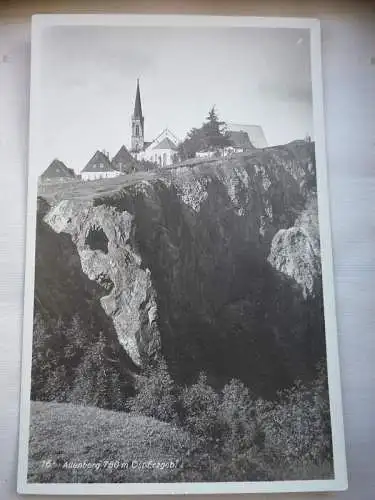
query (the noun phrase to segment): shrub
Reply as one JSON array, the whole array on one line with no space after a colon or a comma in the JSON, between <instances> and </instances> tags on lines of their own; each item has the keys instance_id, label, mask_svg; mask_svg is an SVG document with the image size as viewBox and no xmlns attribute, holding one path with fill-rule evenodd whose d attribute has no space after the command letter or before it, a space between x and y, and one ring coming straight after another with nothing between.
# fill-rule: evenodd
<instances>
[{"instance_id":1,"label":"shrub","mask_svg":"<svg viewBox=\"0 0 375 500\"><path fill-rule=\"evenodd\" d=\"M181 404L183 422L186 428L191 432L201 441L208 441L212 443L219 443L222 436L223 426L219 418L220 398L213 388L207 383L207 378L205 374L201 373L198 378L196 383L189 387L187 387L182 391L180 404Z\"/></svg>"},{"instance_id":2,"label":"shrub","mask_svg":"<svg viewBox=\"0 0 375 500\"><path fill-rule=\"evenodd\" d=\"M258 406L258 420L264 433L264 452L269 462L277 464L283 463L285 468L292 467L298 464L303 466L307 464L311 466L320 464L332 458L329 406L328 394L320 378L309 386L305 386L298 382L291 388L280 394L280 401L269 406Z\"/></svg>"},{"instance_id":3,"label":"shrub","mask_svg":"<svg viewBox=\"0 0 375 500\"><path fill-rule=\"evenodd\" d=\"M181 476L181 481L242 481L323 478L332 476L332 461L329 406L325 365L321 363L317 378L309 386L299 383L279 394L276 402L252 398L249 390L241 381L233 379L219 392L209 385L206 374L201 373L194 384L181 390L175 384L169 373L165 361L161 361L156 367L147 371L145 375L139 378L137 395L127 401L127 408L133 412L169 422L176 422L191 433L192 439L191 445L186 455Z\"/></svg>"},{"instance_id":4,"label":"shrub","mask_svg":"<svg viewBox=\"0 0 375 500\"><path fill-rule=\"evenodd\" d=\"M239 380L233 379L222 389L221 402L219 412L219 417L225 428L225 440L224 445L227 450L234 454L238 453L242 450L246 450L252 446L254 441L256 428L255 421L255 407L250 397L248 388Z\"/></svg>"},{"instance_id":5,"label":"shrub","mask_svg":"<svg viewBox=\"0 0 375 500\"><path fill-rule=\"evenodd\" d=\"M166 362L163 358L156 367L148 369L145 374L139 377L136 386L137 394L133 397L129 398L126 403L126 408L130 411L139 414L155 418L162 421L169 422L173 422L177 421L177 403L176 386L168 370Z\"/></svg>"}]
</instances>

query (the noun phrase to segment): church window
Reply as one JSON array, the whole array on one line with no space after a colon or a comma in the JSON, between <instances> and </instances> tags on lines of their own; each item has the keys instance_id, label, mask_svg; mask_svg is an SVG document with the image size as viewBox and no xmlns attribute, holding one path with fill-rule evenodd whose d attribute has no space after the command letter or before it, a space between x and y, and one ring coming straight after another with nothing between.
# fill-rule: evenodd
<instances>
[{"instance_id":1,"label":"church window","mask_svg":"<svg viewBox=\"0 0 375 500\"><path fill-rule=\"evenodd\" d=\"M163 153L163 166L165 166L166 165L167 155L166 153Z\"/></svg>"},{"instance_id":2,"label":"church window","mask_svg":"<svg viewBox=\"0 0 375 500\"><path fill-rule=\"evenodd\" d=\"M137 124L135 128L135 135L138 136L139 136L139 125Z\"/></svg>"}]
</instances>

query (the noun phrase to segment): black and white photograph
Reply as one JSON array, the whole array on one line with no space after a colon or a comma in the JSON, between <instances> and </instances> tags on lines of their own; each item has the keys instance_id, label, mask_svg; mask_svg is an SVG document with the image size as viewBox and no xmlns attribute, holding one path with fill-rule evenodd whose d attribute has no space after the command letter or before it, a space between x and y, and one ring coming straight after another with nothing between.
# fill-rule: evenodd
<instances>
[{"instance_id":1,"label":"black and white photograph","mask_svg":"<svg viewBox=\"0 0 375 500\"><path fill-rule=\"evenodd\" d=\"M332 268L329 203L325 147L319 21L302 19L190 16L42 15L33 17L32 37L27 241L18 491L24 493L96 494L281 492L338 490L347 488Z\"/></svg>"}]
</instances>

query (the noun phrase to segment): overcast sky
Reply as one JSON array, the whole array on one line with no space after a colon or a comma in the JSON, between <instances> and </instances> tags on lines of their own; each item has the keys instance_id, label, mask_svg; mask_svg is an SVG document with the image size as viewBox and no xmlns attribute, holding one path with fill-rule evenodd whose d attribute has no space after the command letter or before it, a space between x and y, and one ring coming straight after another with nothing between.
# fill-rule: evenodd
<instances>
[{"instance_id":1,"label":"overcast sky","mask_svg":"<svg viewBox=\"0 0 375 500\"><path fill-rule=\"evenodd\" d=\"M77 171L81 171L96 149L106 149L112 157L123 144L130 146L131 117L134 107L136 79L140 78L142 104L145 121L145 139L150 141L166 126L182 140L190 128L201 125L210 107L216 105L220 117L227 122L261 125L269 145L280 144L304 137L308 133L312 135L312 107L309 34L307 30L270 28L156 28L67 26L47 28L43 31L40 105L41 113L41 172L56 156Z\"/></svg>"}]
</instances>

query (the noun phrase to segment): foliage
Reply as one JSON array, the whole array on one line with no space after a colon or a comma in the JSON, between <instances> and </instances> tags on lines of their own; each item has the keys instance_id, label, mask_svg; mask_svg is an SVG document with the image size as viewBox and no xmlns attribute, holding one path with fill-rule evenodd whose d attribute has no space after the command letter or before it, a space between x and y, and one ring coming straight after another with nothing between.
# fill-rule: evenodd
<instances>
[{"instance_id":1,"label":"foliage","mask_svg":"<svg viewBox=\"0 0 375 500\"><path fill-rule=\"evenodd\" d=\"M184 141L179 144L178 149L178 154L181 160L195 157L196 152L204 150L215 151L230 145L229 136L225 122L220 120L216 111L215 106L213 106L209 111L208 115L200 128L193 127L188 133Z\"/></svg>"},{"instance_id":2,"label":"foliage","mask_svg":"<svg viewBox=\"0 0 375 500\"><path fill-rule=\"evenodd\" d=\"M143 381L140 393L133 399L129 408L137 413L171 421L171 414L176 419L177 410L179 415L178 424L193 436L192 446L187 454L180 480L196 481L211 480L221 481L242 480L269 480L288 479L329 477L332 473L332 453L330 437L330 420L326 373L324 362L319 365L317 378L310 385L303 385L297 381L295 385L281 393L276 401L266 401L251 395L249 390L241 381L233 379L218 392L208 383L206 374L201 373L194 384L183 388L173 387L173 382L168 373L167 364L163 361L162 365L150 372L151 378Z\"/></svg>"},{"instance_id":3,"label":"foliage","mask_svg":"<svg viewBox=\"0 0 375 500\"><path fill-rule=\"evenodd\" d=\"M207 378L205 374L201 373L198 378L196 383L184 389L181 394L182 419L185 427L191 432L195 434L200 440L209 441L216 444L220 441L221 433L221 427L219 419L219 414L220 400L219 396L216 392L207 382Z\"/></svg>"},{"instance_id":4,"label":"foliage","mask_svg":"<svg viewBox=\"0 0 375 500\"><path fill-rule=\"evenodd\" d=\"M142 159L143 160L133 160L132 168L131 169L131 173L152 171L158 168L157 164L151 161Z\"/></svg>"},{"instance_id":5,"label":"foliage","mask_svg":"<svg viewBox=\"0 0 375 500\"><path fill-rule=\"evenodd\" d=\"M71 323L67 324L60 318L52 322L46 322L39 313L35 313L34 326L32 364L32 380L31 395L32 399L40 399L49 401L54 400L61 401L65 400L74 376L74 367L81 354L83 346L81 340L79 321L77 317L73 317Z\"/></svg>"},{"instance_id":6,"label":"foliage","mask_svg":"<svg viewBox=\"0 0 375 500\"><path fill-rule=\"evenodd\" d=\"M106 344L103 333L100 331L98 340L88 348L86 353L76 370L72 390L67 400L70 401L92 406L96 406L101 408L124 409L123 396L121 390L121 382L119 372L108 363L106 356Z\"/></svg>"},{"instance_id":7,"label":"foliage","mask_svg":"<svg viewBox=\"0 0 375 500\"><path fill-rule=\"evenodd\" d=\"M223 388L221 396L221 402L220 406L219 417L226 427L226 432L224 446L231 454L236 454L251 447L254 441L256 432L255 413L255 404L250 396L249 389L239 380L233 379Z\"/></svg>"},{"instance_id":8,"label":"foliage","mask_svg":"<svg viewBox=\"0 0 375 500\"><path fill-rule=\"evenodd\" d=\"M46 401L71 401L105 408L124 409L124 402L123 385L118 367L110 363L106 352L109 348L102 332L96 337L89 332L96 329L94 324L84 325L76 313L71 320L61 319L45 321L37 311L34 320L33 350L32 358L31 399Z\"/></svg>"},{"instance_id":9,"label":"foliage","mask_svg":"<svg viewBox=\"0 0 375 500\"><path fill-rule=\"evenodd\" d=\"M162 359L157 366L146 371L145 375L139 377L137 384L137 394L127 400L126 405L127 409L134 413L156 418L161 421L170 422L177 420L177 400L175 384L169 373L166 362Z\"/></svg>"},{"instance_id":10,"label":"foliage","mask_svg":"<svg viewBox=\"0 0 375 500\"><path fill-rule=\"evenodd\" d=\"M269 463L280 464L280 457L283 457L284 468L300 463L318 464L332 457L329 402L326 381L325 369L320 366L320 371L316 380L307 386L297 382L293 387L280 393L280 401L271 406L259 407L257 417L265 436L264 447Z\"/></svg>"}]
</instances>

